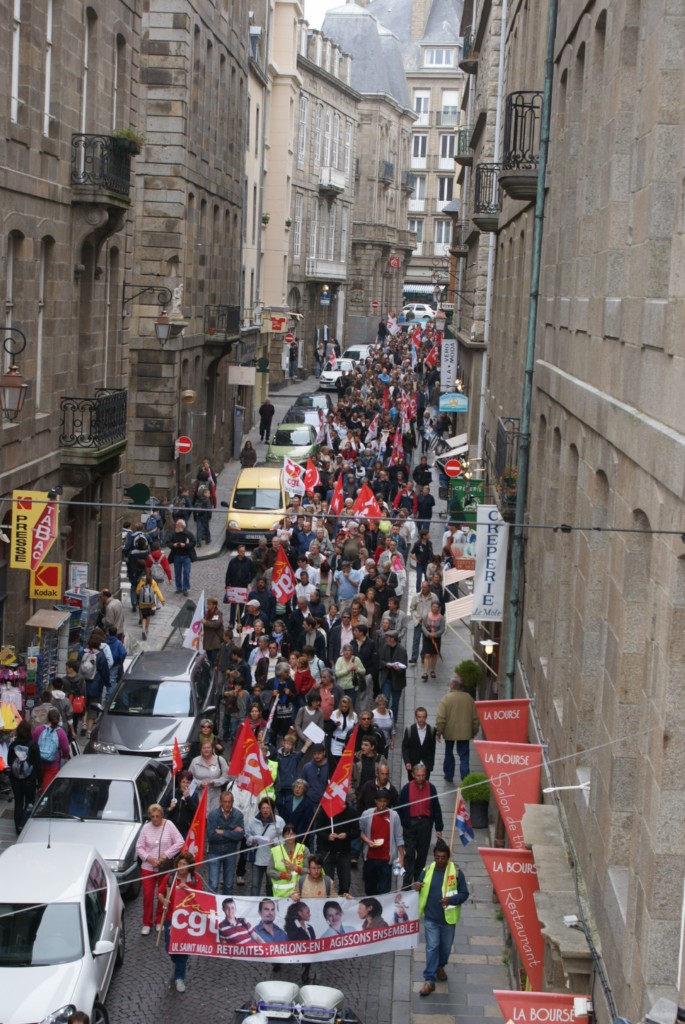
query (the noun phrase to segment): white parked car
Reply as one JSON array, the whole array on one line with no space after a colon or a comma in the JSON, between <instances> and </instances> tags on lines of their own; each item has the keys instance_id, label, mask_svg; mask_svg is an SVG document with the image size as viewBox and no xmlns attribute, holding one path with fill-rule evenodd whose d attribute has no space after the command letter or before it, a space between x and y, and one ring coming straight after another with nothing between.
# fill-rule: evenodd
<instances>
[{"instance_id":1,"label":"white parked car","mask_svg":"<svg viewBox=\"0 0 685 1024\"><path fill-rule=\"evenodd\" d=\"M424 320L433 319L437 313L429 304L423 303L410 303L403 307L402 312L403 316L412 318L415 320Z\"/></svg>"},{"instance_id":2,"label":"white parked car","mask_svg":"<svg viewBox=\"0 0 685 1024\"><path fill-rule=\"evenodd\" d=\"M345 350L342 359L350 359L356 362L367 359L369 358L372 350L372 345L358 344Z\"/></svg>"},{"instance_id":3,"label":"white parked car","mask_svg":"<svg viewBox=\"0 0 685 1024\"><path fill-rule=\"evenodd\" d=\"M319 388L326 390L335 390L339 379L343 373L348 372L354 368L355 364L353 360L342 357L336 358L335 369L332 370L330 360L326 365L319 378Z\"/></svg>"},{"instance_id":4,"label":"white parked car","mask_svg":"<svg viewBox=\"0 0 685 1024\"><path fill-rule=\"evenodd\" d=\"M0 857L0 984L3 1024L64 1024L76 1008L89 1014L92 1024L109 1024L104 1003L115 966L122 965L125 950L124 907L116 880L106 863L94 848L79 844L23 843L9 848Z\"/></svg>"}]
</instances>

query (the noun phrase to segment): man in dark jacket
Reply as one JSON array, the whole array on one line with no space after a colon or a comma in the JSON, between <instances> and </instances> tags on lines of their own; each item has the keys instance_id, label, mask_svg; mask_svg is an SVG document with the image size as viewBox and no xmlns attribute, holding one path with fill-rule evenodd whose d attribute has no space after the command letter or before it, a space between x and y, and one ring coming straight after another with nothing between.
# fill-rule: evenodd
<instances>
[{"instance_id":1,"label":"man in dark jacket","mask_svg":"<svg viewBox=\"0 0 685 1024\"><path fill-rule=\"evenodd\" d=\"M276 600L272 592L266 587L266 580L263 576L256 580L256 587L249 592L248 599L258 601L260 608L260 617L268 630L276 615Z\"/></svg>"},{"instance_id":2,"label":"man in dark jacket","mask_svg":"<svg viewBox=\"0 0 685 1024\"><path fill-rule=\"evenodd\" d=\"M425 766L416 763L413 767L413 779L400 790L398 809L403 829L405 852L405 880L407 884L417 881L426 863L434 827L438 839L442 838L444 824L437 791L434 785L428 781Z\"/></svg>"},{"instance_id":3,"label":"man in dark jacket","mask_svg":"<svg viewBox=\"0 0 685 1024\"><path fill-rule=\"evenodd\" d=\"M225 586L240 588L248 590L254 574L254 567L251 560L246 557L246 550L244 545L238 545L237 554L229 560L225 576ZM232 626L235 622L237 613L240 606L232 602L229 614L229 621Z\"/></svg>"},{"instance_id":4,"label":"man in dark jacket","mask_svg":"<svg viewBox=\"0 0 685 1024\"><path fill-rule=\"evenodd\" d=\"M418 707L415 712L415 723L405 729L402 744L402 760L411 781L412 775L412 766L419 763L426 767L428 779L434 766L436 747L436 736L434 727L427 723L428 711L423 707Z\"/></svg>"},{"instance_id":5,"label":"man in dark jacket","mask_svg":"<svg viewBox=\"0 0 685 1024\"><path fill-rule=\"evenodd\" d=\"M187 527L186 522L182 519L177 519L175 526L175 530L169 541L170 548L169 561L174 567L176 593L182 593L187 597L189 590L191 564L196 558L196 542L194 534Z\"/></svg>"},{"instance_id":6,"label":"man in dark jacket","mask_svg":"<svg viewBox=\"0 0 685 1024\"><path fill-rule=\"evenodd\" d=\"M275 409L268 396L259 408L260 424L259 423L260 436L260 441L264 441L269 442L270 438L272 420L275 413Z\"/></svg>"}]
</instances>

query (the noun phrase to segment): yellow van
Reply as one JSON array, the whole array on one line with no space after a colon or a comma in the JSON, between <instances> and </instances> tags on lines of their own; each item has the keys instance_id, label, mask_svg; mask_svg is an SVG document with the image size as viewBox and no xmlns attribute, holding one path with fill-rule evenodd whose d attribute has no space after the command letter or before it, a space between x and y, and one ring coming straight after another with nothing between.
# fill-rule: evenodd
<instances>
[{"instance_id":1,"label":"yellow van","mask_svg":"<svg viewBox=\"0 0 685 1024\"><path fill-rule=\"evenodd\" d=\"M226 524L226 541L229 546L234 547L239 544L257 544L261 536L265 536L269 541L281 526L286 509L286 499L282 468L263 466L242 469L235 484L230 501L221 504L228 509Z\"/></svg>"}]
</instances>

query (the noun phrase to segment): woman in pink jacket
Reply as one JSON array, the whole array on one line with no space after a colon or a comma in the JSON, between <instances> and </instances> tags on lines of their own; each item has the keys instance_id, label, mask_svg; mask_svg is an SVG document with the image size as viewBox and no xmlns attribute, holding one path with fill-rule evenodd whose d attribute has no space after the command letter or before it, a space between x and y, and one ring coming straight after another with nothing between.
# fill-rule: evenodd
<instances>
[{"instance_id":1,"label":"woman in pink jacket","mask_svg":"<svg viewBox=\"0 0 685 1024\"><path fill-rule=\"evenodd\" d=\"M143 925L140 934L145 935L150 933L154 915L157 931L161 930L161 922L163 909L161 903L155 900L155 891L165 889L168 873L160 872L159 867L161 861L174 858L184 845L184 838L173 823L165 819L164 809L158 804L151 804L148 808L149 821L142 827L136 846L136 852L141 862L141 877L143 896ZM157 905L155 914L155 901Z\"/></svg>"}]
</instances>

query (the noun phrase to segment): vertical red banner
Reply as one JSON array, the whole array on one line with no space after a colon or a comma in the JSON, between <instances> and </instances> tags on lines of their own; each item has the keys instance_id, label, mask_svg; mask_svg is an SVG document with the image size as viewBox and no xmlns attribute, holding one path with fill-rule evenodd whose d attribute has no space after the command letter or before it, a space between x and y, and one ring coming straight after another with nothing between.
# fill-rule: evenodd
<instances>
[{"instance_id":1,"label":"vertical red banner","mask_svg":"<svg viewBox=\"0 0 685 1024\"><path fill-rule=\"evenodd\" d=\"M521 851L480 848L479 851L494 887L516 946L522 965L534 990L542 988L543 975L544 943L534 901L534 893L540 890L532 853L526 850Z\"/></svg>"},{"instance_id":2,"label":"vertical red banner","mask_svg":"<svg viewBox=\"0 0 685 1024\"><path fill-rule=\"evenodd\" d=\"M530 744L499 743L484 741L473 741L497 802L512 848L525 849L521 823L526 804L538 804L540 795L540 775L542 759L542 746Z\"/></svg>"},{"instance_id":3,"label":"vertical red banner","mask_svg":"<svg viewBox=\"0 0 685 1024\"><path fill-rule=\"evenodd\" d=\"M475 705L481 722L486 740L516 743L526 743L528 739L528 731L530 699L524 699L476 701Z\"/></svg>"},{"instance_id":4,"label":"vertical red banner","mask_svg":"<svg viewBox=\"0 0 685 1024\"><path fill-rule=\"evenodd\" d=\"M543 992L526 992L503 990L493 990L505 1020L514 1024L588 1024L588 1014L575 1015L574 999L578 998L590 1000L590 996Z\"/></svg>"}]
</instances>

